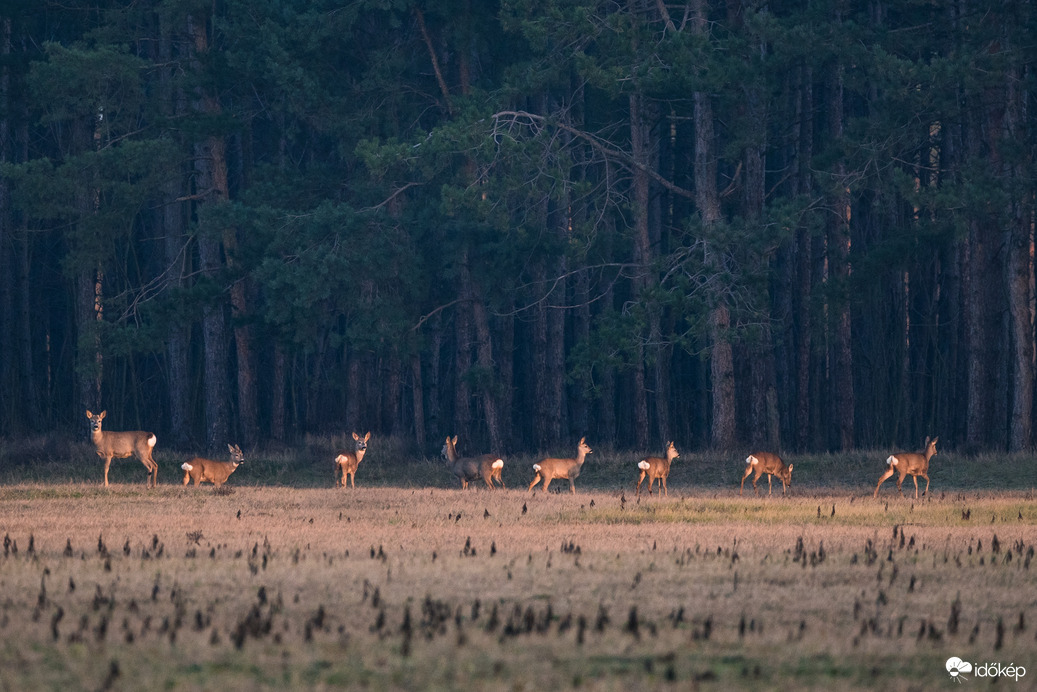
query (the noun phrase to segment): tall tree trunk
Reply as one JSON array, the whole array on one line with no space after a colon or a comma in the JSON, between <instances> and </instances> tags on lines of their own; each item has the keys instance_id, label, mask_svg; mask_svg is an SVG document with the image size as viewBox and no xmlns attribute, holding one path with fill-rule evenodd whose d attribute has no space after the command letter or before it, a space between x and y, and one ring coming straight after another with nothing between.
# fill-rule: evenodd
<instances>
[{"instance_id":1,"label":"tall tree trunk","mask_svg":"<svg viewBox=\"0 0 1037 692\"><path fill-rule=\"evenodd\" d=\"M490 447L494 454L503 454L504 445L499 418L496 390L498 383L496 375L497 365L494 359L492 338L486 308L479 287L470 275L470 268L465 254L461 270L462 284L468 287L467 295L477 339L476 346L477 360L481 374L479 394L488 431Z\"/></svg>"},{"instance_id":2,"label":"tall tree trunk","mask_svg":"<svg viewBox=\"0 0 1037 692\"><path fill-rule=\"evenodd\" d=\"M218 300L204 306L202 327L205 365L204 395L206 427L206 445L213 452L228 443L230 398L228 388L228 344L229 338L223 302ZM210 136L196 143L194 148L195 194L200 208L208 204L225 203L229 197L224 140L220 137ZM223 265L220 238L204 227L198 237L199 256L201 275L215 282ZM208 51L207 29L204 20L198 21L188 15L188 33L193 43L192 61L196 61ZM219 109L213 98L200 89L195 98L194 108L196 112L207 115L218 113Z\"/></svg>"},{"instance_id":3,"label":"tall tree trunk","mask_svg":"<svg viewBox=\"0 0 1037 692\"><path fill-rule=\"evenodd\" d=\"M999 221L1006 216L990 202L986 210L971 221L967 244L968 248L966 282L966 339L968 358L968 383L966 441L970 447L979 448L993 444L1003 448L1006 442L1006 417L1008 397L1004 395L1009 383L1002 381L1006 362L1013 363L1012 355L1000 347L1008 336L1003 330L1002 314L1009 299L1004 293L1005 282L992 281L991 277L1004 276L1004 268L998 247L1005 239ZM972 105L966 143L967 156L974 161L986 161L991 175L1001 174L1002 159L1001 150L1005 112L1004 94L998 89L990 88ZM1001 50L995 44L990 50Z\"/></svg>"},{"instance_id":4,"label":"tall tree trunk","mask_svg":"<svg viewBox=\"0 0 1037 692\"><path fill-rule=\"evenodd\" d=\"M776 449L780 446L775 359L770 322L772 313L770 291L768 286L764 291L759 337L749 347L751 380L750 395L751 440L754 446ZM766 144L766 122L767 110L762 89L753 84L746 89L744 107L749 139L743 155L744 159L745 182L742 199L745 218L750 225L759 225L762 221L765 198L765 176L764 155ZM770 256L765 256L751 258L768 270L764 273L769 274Z\"/></svg>"},{"instance_id":5,"label":"tall tree trunk","mask_svg":"<svg viewBox=\"0 0 1037 692\"><path fill-rule=\"evenodd\" d=\"M839 449L851 449L855 443L855 406L852 351L851 312L849 301L850 257L850 202L845 161L839 159L833 172L835 190L831 201L832 211L828 228L828 256L830 279L841 293L832 304L832 365L831 392ZM842 139L844 118L843 97L843 71L840 65L833 68L829 82L828 99L829 135L835 141Z\"/></svg>"},{"instance_id":6,"label":"tall tree trunk","mask_svg":"<svg viewBox=\"0 0 1037 692\"><path fill-rule=\"evenodd\" d=\"M78 254L79 261L74 280L77 336L76 364L79 392L79 409L95 409L102 406L103 358L101 347L99 323L103 320L103 274L96 256L96 250L83 252L81 248ZM85 177L77 185L75 202L78 228L78 234L87 235L90 218L96 214L98 201L97 192L90 180ZM93 117L77 117L72 125L75 152L82 153L88 151L96 133L96 126L91 129L90 122Z\"/></svg>"},{"instance_id":7,"label":"tall tree trunk","mask_svg":"<svg viewBox=\"0 0 1037 692\"><path fill-rule=\"evenodd\" d=\"M573 344L577 346L588 343L590 338L590 297L589 280L586 272L579 272L575 278L574 292L576 308L572 322ZM583 436L588 434L590 422L589 418L590 414L587 394L591 381L580 379L573 384L569 398L571 413L571 427L570 432Z\"/></svg>"},{"instance_id":8,"label":"tall tree trunk","mask_svg":"<svg viewBox=\"0 0 1037 692\"><path fill-rule=\"evenodd\" d=\"M238 435L243 444L254 445L258 440L258 397L254 363L252 329L247 323L249 317L248 278L242 277L233 282L231 289L231 298L234 339L236 354L237 391L238 413ZM233 250L234 244L228 248L228 266L234 267ZM235 233L235 229L229 229L224 234L231 238Z\"/></svg>"},{"instance_id":9,"label":"tall tree trunk","mask_svg":"<svg viewBox=\"0 0 1037 692\"><path fill-rule=\"evenodd\" d=\"M400 419L402 411L402 362L397 351L393 351L388 357L383 377L381 383L384 393L382 400L382 411L379 426L383 433L391 435L397 432L397 423Z\"/></svg>"},{"instance_id":10,"label":"tall tree trunk","mask_svg":"<svg viewBox=\"0 0 1037 692\"><path fill-rule=\"evenodd\" d=\"M567 416L565 391L566 383L565 356L566 349L565 328L565 313L562 308L549 306L547 316L547 390L549 394L548 403L552 410L549 432L550 447L563 441L562 431L566 428L566 420ZM565 303L567 280L560 279L551 298L551 303ZM567 266L564 257L559 257L553 265L554 278L565 276Z\"/></svg>"},{"instance_id":11,"label":"tall tree trunk","mask_svg":"<svg viewBox=\"0 0 1037 692\"><path fill-rule=\"evenodd\" d=\"M10 186L5 177L0 177L0 436L8 430L13 418L13 412L20 407L12 393L15 378L13 336L16 332L14 302L16 273L14 269L13 215L10 200ZM10 119L12 115L9 96L10 88L11 18L0 18L0 166L10 162Z\"/></svg>"},{"instance_id":12,"label":"tall tree trunk","mask_svg":"<svg viewBox=\"0 0 1037 692\"><path fill-rule=\"evenodd\" d=\"M187 323L177 322L170 326L166 346L166 355L168 363L168 388L171 446L180 449L187 448L189 441L191 376L189 367L190 349L190 327ZM165 236L164 246L166 263L170 270L170 290L178 290L182 285L187 272L187 252L182 203L176 200L181 196L181 180L170 180L163 188L162 225Z\"/></svg>"},{"instance_id":13,"label":"tall tree trunk","mask_svg":"<svg viewBox=\"0 0 1037 692\"><path fill-rule=\"evenodd\" d=\"M354 349L348 349L346 357L346 400L345 413L346 423L349 428L359 432L356 428L370 427L365 417L365 411L362 405L364 386L360 354Z\"/></svg>"},{"instance_id":14,"label":"tall tree trunk","mask_svg":"<svg viewBox=\"0 0 1037 692\"><path fill-rule=\"evenodd\" d=\"M168 401L171 447L185 450L189 446L191 377L189 368L190 348L190 324L178 321L169 326L166 353L168 364ZM168 269L168 290L175 291L181 289L189 272L188 263L190 255L185 234L187 221L183 202L179 201L185 194L185 181L179 169L174 169L161 189L161 208L157 219L164 237L165 264ZM159 71L159 87L170 118L174 119L183 115L185 108L183 97L172 84L174 67L162 67ZM158 50L158 62L164 66L174 64L172 46L175 40L170 27L163 25Z\"/></svg>"},{"instance_id":15,"label":"tall tree trunk","mask_svg":"<svg viewBox=\"0 0 1037 692\"><path fill-rule=\"evenodd\" d=\"M501 455L514 446L514 430L513 421L514 399L514 346L515 320L513 316L507 315L497 319L498 324L497 337L494 347L495 357L500 364L497 375L499 379L498 404L500 433L504 447L495 451Z\"/></svg>"},{"instance_id":16,"label":"tall tree trunk","mask_svg":"<svg viewBox=\"0 0 1037 692\"><path fill-rule=\"evenodd\" d=\"M442 358L444 334L443 322L438 314L426 323L429 332L428 341L428 351L429 369L427 381L427 427L434 439L441 440L447 433L454 434L445 429L441 411L443 402L441 400Z\"/></svg>"},{"instance_id":17,"label":"tall tree trunk","mask_svg":"<svg viewBox=\"0 0 1037 692\"><path fill-rule=\"evenodd\" d=\"M410 362L412 389L412 409L414 421L414 437L419 449L424 450L428 444L427 433L425 425L425 415L424 400L425 396L421 357L420 352L413 352L410 357Z\"/></svg>"},{"instance_id":18,"label":"tall tree trunk","mask_svg":"<svg viewBox=\"0 0 1037 692\"><path fill-rule=\"evenodd\" d=\"M532 415L534 443L538 451L545 452L550 449L557 436L557 409L550 398L553 389L549 380L550 376L548 362L549 342L548 313L547 298L543 298L536 306L532 328L532 376L534 384L533 407ZM542 287L550 281L542 264L538 268L538 282Z\"/></svg>"},{"instance_id":19,"label":"tall tree trunk","mask_svg":"<svg viewBox=\"0 0 1037 692\"><path fill-rule=\"evenodd\" d=\"M470 293L470 289L464 282L465 273L463 271L459 292L461 300L456 309L454 323L455 341L454 406L454 434L462 440L468 440L471 444L472 428L471 393L469 379L472 362L472 342L471 309L465 299ZM465 264L468 260L466 255L459 260Z\"/></svg>"},{"instance_id":20,"label":"tall tree trunk","mask_svg":"<svg viewBox=\"0 0 1037 692\"><path fill-rule=\"evenodd\" d=\"M735 446L735 384L732 346L730 340L730 312L724 295L709 296L711 303L709 321L710 351L710 375L712 391L712 416L711 443L714 448L723 449ZM713 107L710 94L696 91L693 95L694 107L695 141L694 164L696 202L703 227L708 228L717 222L721 215L717 182L717 170ZM704 0L692 0L692 30L697 36L706 37L708 19ZM711 249L707 247L707 263L712 264L715 271L720 271L719 260Z\"/></svg>"},{"instance_id":21,"label":"tall tree trunk","mask_svg":"<svg viewBox=\"0 0 1037 692\"><path fill-rule=\"evenodd\" d=\"M1025 172L1022 165L1012 163L1004 166L1004 175L1009 183L1008 190L1022 189L1026 192L1015 193L1009 204L1005 243L1007 248L1006 273L1012 353L1012 395L1009 430L1009 450L1020 451L1030 449L1032 442L1034 384L1034 289L1033 186L1024 184ZM1027 141L1023 101L1028 94L1020 93L1020 85L1025 84L1016 66L1005 81L1007 93L1003 133L1005 142Z\"/></svg>"},{"instance_id":22,"label":"tall tree trunk","mask_svg":"<svg viewBox=\"0 0 1037 692\"><path fill-rule=\"evenodd\" d=\"M801 224L796 230L795 241L795 322L796 380L795 423L796 445L799 450L807 449L811 441L811 394L813 339L813 307L811 302L814 286L812 250L813 241L809 230ZM800 79L798 86L797 111L799 126L796 154L797 182L796 194L809 195L813 190L811 164L813 153L813 74L810 66L803 66L798 72Z\"/></svg>"},{"instance_id":23,"label":"tall tree trunk","mask_svg":"<svg viewBox=\"0 0 1037 692\"><path fill-rule=\"evenodd\" d=\"M998 233L997 229L988 227L980 221L974 221L970 226L966 267L966 303L965 326L968 361L966 443L973 449L985 448L995 437L992 429L995 424L993 415L996 378L998 320L994 309L995 299L989 277L997 275L998 263L990 238Z\"/></svg>"},{"instance_id":24,"label":"tall tree trunk","mask_svg":"<svg viewBox=\"0 0 1037 692\"><path fill-rule=\"evenodd\" d=\"M17 225L18 233L15 263L17 267L15 293L19 296L16 302L19 375L21 383L19 404L22 415L29 430L39 430L45 428L39 385L37 381L34 330L38 320L36 307L33 301L34 296L30 255L30 234L24 218L19 218ZM27 123L24 118L18 128L16 139L19 161L28 160L29 132ZM44 380L44 386L50 383Z\"/></svg>"},{"instance_id":25,"label":"tall tree trunk","mask_svg":"<svg viewBox=\"0 0 1037 692\"><path fill-rule=\"evenodd\" d=\"M271 378L271 402L270 425L270 436L273 440L283 443L286 439L286 402L288 393L287 380L286 354L283 346L279 343L275 343L273 347L273 362Z\"/></svg>"},{"instance_id":26,"label":"tall tree trunk","mask_svg":"<svg viewBox=\"0 0 1037 692\"><path fill-rule=\"evenodd\" d=\"M255 444L258 435L257 392L254 372L251 330L247 323L249 314L248 277L234 277L230 286L230 303L236 353L237 410L238 414L238 438L246 444ZM224 204L230 199L226 141L223 136L212 136L207 138L196 158L196 170L200 165L205 171L199 171L200 196L204 204ZM207 29L204 21L195 21L189 16L189 30L193 40L194 58L205 54L209 51ZM237 244L236 231L232 226L220 230L220 240L228 269L234 270ZM196 110L208 116L221 115L222 107L216 95L200 89L195 104ZM212 265L206 269L214 270L221 265L218 248L209 248L216 251L207 253ZM206 331L215 338L219 331L227 338L225 325L220 329L214 323ZM230 400L225 397L223 407L229 406ZM216 319L215 311L210 311L209 318ZM213 446L214 440L209 438L208 443ZM217 434L211 428L210 435ZM216 446L223 441L215 441Z\"/></svg>"},{"instance_id":27,"label":"tall tree trunk","mask_svg":"<svg viewBox=\"0 0 1037 692\"><path fill-rule=\"evenodd\" d=\"M651 122L650 109L642 93L636 92L629 96L631 153L635 166L632 172L633 182L633 225L634 229L633 260L637 274L633 282L634 300L644 304L654 283L652 269L652 255L649 222L649 212L651 185L647 171L650 165L651 135ZM634 441L637 449L646 450L649 446L650 427L648 409L646 378L647 356L645 343L656 343L660 333L659 316L654 306L647 305L648 321L638 339L638 346L633 367L633 395Z\"/></svg>"}]
</instances>

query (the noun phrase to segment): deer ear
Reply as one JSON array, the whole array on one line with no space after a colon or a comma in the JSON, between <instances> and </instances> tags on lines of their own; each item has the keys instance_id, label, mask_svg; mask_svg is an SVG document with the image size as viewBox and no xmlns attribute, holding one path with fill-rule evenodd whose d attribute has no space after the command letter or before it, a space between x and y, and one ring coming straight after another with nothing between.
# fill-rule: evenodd
<instances>
[{"instance_id":1,"label":"deer ear","mask_svg":"<svg viewBox=\"0 0 1037 692\"><path fill-rule=\"evenodd\" d=\"M458 436L456 435L452 437L451 444L456 445L456 444L458 440Z\"/></svg>"},{"instance_id":2,"label":"deer ear","mask_svg":"<svg viewBox=\"0 0 1037 692\"><path fill-rule=\"evenodd\" d=\"M793 465L791 463L788 468L788 472L791 473L793 469Z\"/></svg>"},{"instance_id":3,"label":"deer ear","mask_svg":"<svg viewBox=\"0 0 1037 692\"><path fill-rule=\"evenodd\" d=\"M357 433L353 431L352 436L354 440L358 440L360 439Z\"/></svg>"},{"instance_id":4,"label":"deer ear","mask_svg":"<svg viewBox=\"0 0 1037 692\"><path fill-rule=\"evenodd\" d=\"M104 410L98 415L99 419L104 419L106 416L106 410Z\"/></svg>"},{"instance_id":5,"label":"deer ear","mask_svg":"<svg viewBox=\"0 0 1037 692\"><path fill-rule=\"evenodd\" d=\"M365 436L364 439L365 442L369 441L371 435L370 431L368 431Z\"/></svg>"},{"instance_id":6,"label":"deer ear","mask_svg":"<svg viewBox=\"0 0 1037 692\"><path fill-rule=\"evenodd\" d=\"M93 416L92 412L88 409L86 411L86 416L88 419L93 417Z\"/></svg>"},{"instance_id":7,"label":"deer ear","mask_svg":"<svg viewBox=\"0 0 1037 692\"><path fill-rule=\"evenodd\" d=\"M233 453L235 450L235 446L228 443L228 448L231 453Z\"/></svg>"},{"instance_id":8,"label":"deer ear","mask_svg":"<svg viewBox=\"0 0 1037 692\"><path fill-rule=\"evenodd\" d=\"M936 437L931 440L931 444L935 445L938 441L938 439L940 438Z\"/></svg>"},{"instance_id":9,"label":"deer ear","mask_svg":"<svg viewBox=\"0 0 1037 692\"><path fill-rule=\"evenodd\" d=\"M581 437L581 439L579 442L580 445L585 444L585 437Z\"/></svg>"}]
</instances>

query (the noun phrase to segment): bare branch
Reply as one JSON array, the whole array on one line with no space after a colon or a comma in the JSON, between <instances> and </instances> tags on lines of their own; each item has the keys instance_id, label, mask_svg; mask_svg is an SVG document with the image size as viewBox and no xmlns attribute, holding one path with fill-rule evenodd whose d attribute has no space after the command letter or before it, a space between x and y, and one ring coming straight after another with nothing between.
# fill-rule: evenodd
<instances>
[{"instance_id":1,"label":"bare branch","mask_svg":"<svg viewBox=\"0 0 1037 692\"><path fill-rule=\"evenodd\" d=\"M587 132L578 129L561 122L550 120L546 117L524 111L501 111L492 116L496 122L506 118L511 118L513 123L523 119L528 121L531 127L534 123L539 127L553 127L564 131L586 142L604 156L622 162L626 167L636 169L645 173L657 183L669 191L680 196L690 199L695 199L694 192L685 189L673 183L662 176L658 172L639 162L635 161L630 154L614 147L605 141Z\"/></svg>"},{"instance_id":2,"label":"bare branch","mask_svg":"<svg viewBox=\"0 0 1037 692\"><path fill-rule=\"evenodd\" d=\"M466 298L458 298L454 300L437 307L428 313L421 316L415 324L411 328L412 332L417 330L427 321L437 314L459 303L465 302Z\"/></svg>"},{"instance_id":3,"label":"bare branch","mask_svg":"<svg viewBox=\"0 0 1037 692\"><path fill-rule=\"evenodd\" d=\"M393 192L384 201L372 206L363 208L359 211L367 212L365 211L373 211L383 207L390 203L393 199L411 187L423 185L425 183L417 182L409 182L404 185Z\"/></svg>"},{"instance_id":4,"label":"bare branch","mask_svg":"<svg viewBox=\"0 0 1037 692\"><path fill-rule=\"evenodd\" d=\"M453 116L454 111L448 88L440 67L424 18L423 12L419 7L415 7L415 13L422 36L428 50L435 75L444 99L448 113Z\"/></svg>"}]
</instances>

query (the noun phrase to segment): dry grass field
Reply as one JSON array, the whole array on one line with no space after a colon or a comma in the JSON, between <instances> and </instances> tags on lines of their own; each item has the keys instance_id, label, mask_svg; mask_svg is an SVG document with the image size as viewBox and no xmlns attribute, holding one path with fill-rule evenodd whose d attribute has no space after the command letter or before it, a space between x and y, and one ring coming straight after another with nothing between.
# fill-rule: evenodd
<instances>
[{"instance_id":1,"label":"dry grass field","mask_svg":"<svg viewBox=\"0 0 1037 692\"><path fill-rule=\"evenodd\" d=\"M524 471L510 468L507 491L456 490L433 462L427 470L437 487L421 485L392 484L361 465L356 490L332 488L329 461L325 486L272 483L270 468L258 478L244 465L219 494L210 486L182 488L170 462L153 491L143 487L143 467L131 460L113 468L111 488L101 488L97 460L86 462L88 481L12 482L0 487L0 690L505 689L939 689L955 684L943 666L949 657L1026 667L1024 679L997 682L1031 689L1037 676L1037 509L1031 491L949 489L934 476L931 499L900 498L890 480L875 501L871 468L856 489L796 483L789 498L751 495L737 496L738 468L721 482L701 488L671 476L669 498L633 496L635 475L603 460L572 497L563 481L548 494L525 492Z\"/></svg>"}]
</instances>

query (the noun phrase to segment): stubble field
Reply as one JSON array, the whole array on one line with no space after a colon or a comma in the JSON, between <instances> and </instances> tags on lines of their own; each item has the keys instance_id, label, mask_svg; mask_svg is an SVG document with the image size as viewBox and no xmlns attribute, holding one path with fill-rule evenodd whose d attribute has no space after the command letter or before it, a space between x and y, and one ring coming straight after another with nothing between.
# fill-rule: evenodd
<instances>
[{"instance_id":1,"label":"stubble field","mask_svg":"<svg viewBox=\"0 0 1037 692\"><path fill-rule=\"evenodd\" d=\"M377 689L620 689L663 688L932 689L954 684L943 664L950 657L1023 666L1032 682L1037 628L1037 565L1033 563L1037 516L1031 493L1004 491L934 493L930 500L901 499L890 486L878 501L862 488L859 492L801 488L789 497L737 497L737 487L672 490L668 498L635 496L632 489L581 488L579 494L526 492L380 486L345 489L248 485L243 474L227 493L165 484L149 492L141 484L21 483L0 488L0 679L3 689L260 689L366 687Z\"/></svg>"}]
</instances>

